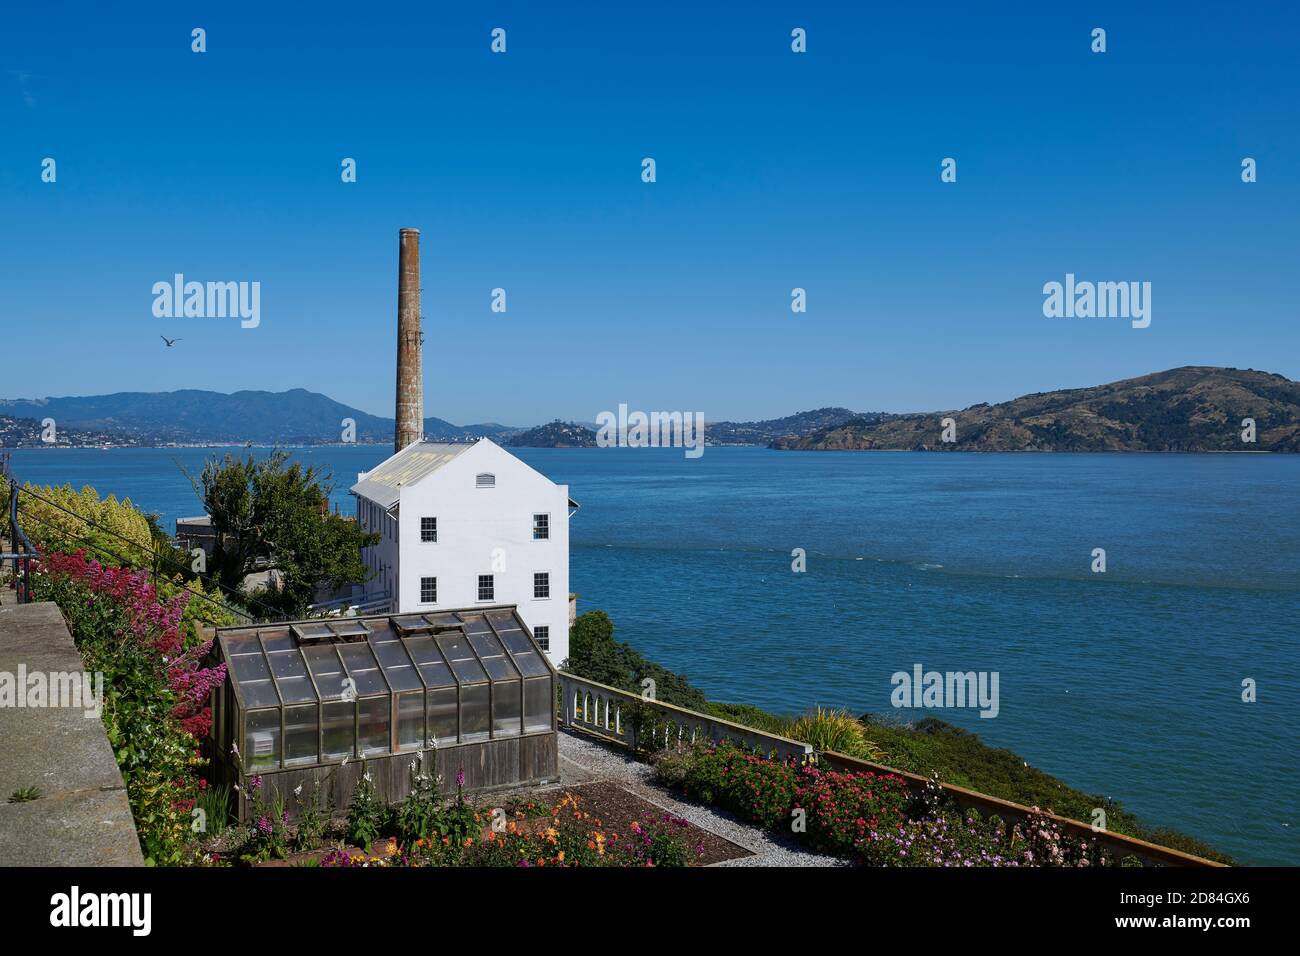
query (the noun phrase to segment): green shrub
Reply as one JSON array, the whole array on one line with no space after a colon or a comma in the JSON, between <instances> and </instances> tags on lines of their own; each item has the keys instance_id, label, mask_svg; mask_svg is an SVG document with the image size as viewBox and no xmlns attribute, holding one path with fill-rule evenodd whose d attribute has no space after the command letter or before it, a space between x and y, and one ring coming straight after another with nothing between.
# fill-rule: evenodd
<instances>
[{"instance_id":1,"label":"green shrub","mask_svg":"<svg viewBox=\"0 0 1300 956\"><path fill-rule=\"evenodd\" d=\"M636 650L624 643L618 643L613 639L614 626L608 615L601 611L591 611L579 616L570 630L570 654L564 664L565 669L581 677L637 694L642 694L642 681L647 678L654 681L656 700L703 712L707 702L703 692L692 686L686 678L642 657Z\"/></svg>"},{"instance_id":2,"label":"green shrub","mask_svg":"<svg viewBox=\"0 0 1300 956\"><path fill-rule=\"evenodd\" d=\"M706 706L706 712L719 718L774 734L789 737L790 719L766 712L757 707L746 704L710 703Z\"/></svg>"},{"instance_id":3,"label":"green shrub","mask_svg":"<svg viewBox=\"0 0 1300 956\"><path fill-rule=\"evenodd\" d=\"M682 787L687 796L699 802L720 806L745 820L767 828L788 825L795 789L795 770L791 766L751 754L728 744L702 750L686 770Z\"/></svg>"},{"instance_id":4,"label":"green shrub","mask_svg":"<svg viewBox=\"0 0 1300 956\"><path fill-rule=\"evenodd\" d=\"M260 774L244 779L243 788L250 801L249 820L237 845L236 854L241 863L251 865L272 859L285 859L289 855L287 816L280 798L270 801L266 799Z\"/></svg>"},{"instance_id":5,"label":"green shrub","mask_svg":"<svg viewBox=\"0 0 1300 956\"><path fill-rule=\"evenodd\" d=\"M704 747L691 747L680 750L663 750L653 755L651 760L654 770L654 779L662 785L674 789L682 789L690 772L705 751Z\"/></svg>"},{"instance_id":6,"label":"green shrub","mask_svg":"<svg viewBox=\"0 0 1300 956\"><path fill-rule=\"evenodd\" d=\"M389 822L389 809L378 797L370 775L363 761L347 814L347 835L349 841L367 851L375 841L379 839Z\"/></svg>"},{"instance_id":7,"label":"green shrub","mask_svg":"<svg viewBox=\"0 0 1300 956\"><path fill-rule=\"evenodd\" d=\"M860 759L878 762L885 757L884 751L868 739L861 722L843 710L826 710L818 707L794 720L789 726L788 735L795 740L810 744L818 753L831 751Z\"/></svg>"},{"instance_id":8,"label":"green shrub","mask_svg":"<svg viewBox=\"0 0 1300 956\"><path fill-rule=\"evenodd\" d=\"M431 838L441 819L442 803L436 780L433 776L420 770L417 761L412 761L410 772L411 790L394 812L394 821L398 838L404 844L409 846L418 840Z\"/></svg>"},{"instance_id":9,"label":"green shrub","mask_svg":"<svg viewBox=\"0 0 1300 956\"><path fill-rule=\"evenodd\" d=\"M194 809L201 811L204 827L203 832L205 836L212 837L219 836L228 829L231 819L232 789L227 783L203 788L196 797Z\"/></svg>"}]
</instances>

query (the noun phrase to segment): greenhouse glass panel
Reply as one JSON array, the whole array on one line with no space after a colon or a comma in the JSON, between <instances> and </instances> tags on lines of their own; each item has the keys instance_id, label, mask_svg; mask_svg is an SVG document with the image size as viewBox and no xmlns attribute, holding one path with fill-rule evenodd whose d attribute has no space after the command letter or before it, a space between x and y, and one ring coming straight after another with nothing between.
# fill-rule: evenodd
<instances>
[{"instance_id":1,"label":"greenhouse glass panel","mask_svg":"<svg viewBox=\"0 0 1300 956\"><path fill-rule=\"evenodd\" d=\"M491 634L491 629L484 619L480 616L473 616L461 615L461 626L467 634Z\"/></svg>"},{"instance_id":2,"label":"greenhouse glass panel","mask_svg":"<svg viewBox=\"0 0 1300 956\"><path fill-rule=\"evenodd\" d=\"M333 647L329 645L303 647L303 653L321 696L322 700L340 700L343 695L345 675L338 657Z\"/></svg>"},{"instance_id":3,"label":"greenhouse glass panel","mask_svg":"<svg viewBox=\"0 0 1300 956\"><path fill-rule=\"evenodd\" d=\"M318 708L313 705L285 707L285 764L314 763L318 761Z\"/></svg>"},{"instance_id":4,"label":"greenhouse glass panel","mask_svg":"<svg viewBox=\"0 0 1300 956\"><path fill-rule=\"evenodd\" d=\"M260 638L267 651L271 652L297 649L297 642L286 627L278 629L263 629L258 632Z\"/></svg>"},{"instance_id":5,"label":"greenhouse glass panel","mask_svg":"<svg viewBox=\"0 0 1300 956\"><path fill-rule=\"evenodd\" d=\"M260 646L255 632L226 634L225 643L228 655L231 656L256 652L260 652Z\"/></svg>"},{"instance_id":6,"label":"greenhouse glass panel","mask_svg":"<svg viewBox=\"0 0 1300 956\"><path fill-rule=\"evenodd\" d=\"M390 640L377 640L373 642L372 649L383 670L384 674L393 692L424 689L424 685L401 641L394 638Z\"/></svg>"},{"instance_id":7,"label":"greenhouse glass panel","mask_svg":"<svg viewBox=\"0 0 1300 956\"><path fill-rule=\"evenodd\" d=\"M514 660L522 674L526 677L550 677L550 671L546 663L535 653L531 651L519 652L514 654Z\"/></svg>"},{"instance_id":8,"label":"greenhouse glass panel","mask_svg":"<svg viewBox=\"0 0 1300 956\"><path fill-rule=\"evenodd\" d=\"M462 683L474 683L486 681L488 677L464 637L445 634L437 637L437 645L449 662L458 681Z\"/></svg>"},{"instance_id":9,"label":"greenhouse glass panel","mask_svg":"<svg viewBox=\"0 0 1300 956\"><path fill-rule=\"evenodd\" d=\"M420 665L419 670L421 676L428 687L455 687L457 682L449 667L444 662L440 662Z\"/></svg>"},{"instance_id":10,"label":"greenhouse glass panel","mask_svg":"<svg viewBox=\"0 0 1300 956\"><path fill-rule=\"evenodd\" d=\"M240 688L244 697L244 706L249 709L268 707L278 707L281 702L271 681L267 680L247 681L240 682Z\"/></svg>"},{"instance_id":11,"label":"greenhouse glass panel","mask_svg":"<svg viewBox=\"0 0 1300 956\"><path fill-rule=\"evenodd\" d=\"M398 698L398 737L399 749L404 750L420 749L424 747L426 738L425 729L424 696L422 692L400 694Z\"/></svg>"},{"instance_id":12,"label":"greenhouse glass panel","mask_svg":"<svg viewBox=\"0 0 1300 956\"><path fill-rule=\"evenodd\" d=\"M458 690L456 686L430 689L427 694L429 713L429 735L438 742L439 746L456 743L458 734Z\"/></svg>"},{"instance_id":13,"label":"greenhouse glass panel","mask_svg":"<svg viewBox=\"0 0 1300 956\"><path fill-rule=\"evenodd\" d=\"M372 630L368 625L361 621L329 621L329 627L335 637L343 640L360 638L371 634Z\"/></svg>"},{"instance_id":14,"label":"greenhouse glass panel","mask_svg":"<svg viewBox=\"0 0 1300 956\"><path fill-rule=\"evenodd\" d=\"M276 709L247 711L246 716L246 730L244 748L245 767L250 770L276 768L280 761L280 710Z\"/></svg>"},{"instance_id":15,"label":"greenhouse glass panel","mask_svg":"<svg viewBox=\"0 0 1300 956\"><path fill-rule=\"evenodd\" d=\"M269 651L267 657L270 663L272 672L276 678L306 677L307 671L302 655L297 648L284 651Z\"/></svg>"},{"instance_id":16,"label":"greenhouse glass panel","mask_svg":"<svg viewBox=\"0 0 1300 956\"><path fill-rule=\"evenodd\" d=\"M357 701L358 721L358 748L363 756L391 751L390 723L391 713L391 697L386 695L381 697L363 698Z\"/></svg>"},{"instance_id":17,"label":"greenhouse glass panel","mask_svg":"<svg viewBox=\"0 0 1300 956\"><path fill-rule=\"evenodd\" d=\"M552 725L552 714L554 706L554 697L552 689L552 681L548 678L525 680L524 689L524 733L530 733L550 730Z\"/></svg>"},{"instance_id":18,"label":"greenhouse glass panel","mask_svg":"<svg viewBox=\"0 0 1300 956\"><path fill-rule=\"evenodd\" d=\"M307 644L327 641L333 637L333 633L328 624L321 622L303 622L291 626L290 630L300 644Z\"/></svg>"},{"instance_id":19,"label":"greenhouse glass panel","mask_svg":"<svg viewBox=\"0 0 1300 956\"><path fill-rule=\"evenodd\" d=\"M488 739L490 723L489 706L489 684L485 682L477 685L462 685L460 706L461 728L461 742L469 742Z\"/></svg>"},{"instance_id":20,"label":"greenhouse glass panel","mask_svg":"<svg viewBox=\"0 0 1300 956\"><path fill-rule=\"evenodd\" d=\"M533 647L522 630L515 628L513 629L501 629L500 636L507 649L516 654L529 652L533 652Z\"/></svg>"},{"instance_id":21,"label":"greenhouse glass panel","mask_svg":"<svg viewBox=\"0 0 1300 956\"><path fill-rule=\"evenodd\" d=\"M261 650L257 648L253 652L234 654L230 657L230 669L233 675L241 684L246 681L270 680L270 673Z\"/></svg>"},{"instance_id":22,"label":"greenhouse glass panel","mask_svg":"<svg viewBox=\"0 0 1300 956\"><path fill-rule=\"evenodd\" d=\"M357 695L363 698L389 694L389 688L380 672L373 653L367 644L344 644L337 647L352 680Z\"/></svg>"},{"instance_id":23,"label":"greenhouse glass panel","mask_svg":"<svg viewBox=\"0 0 1300 956\"><path fill-rule=\"evenodd\" d=\"M519 680L495 682L492 688L493 733L495 737L507 736L518 736L521 732L521 689Z\"/></svg>"},{"instance_id":24,"label":"greenhouse glass panel","mask_svg":"<svg viewBox=\"0 0 1300 956\"><path fill-rule=\"evenodd\" d=\"M293 704L314 703L317 699L315 691L309 679L305 677L278 680L277 684L283 701L286 705Z\"/></svg>"},{"instance_id":25,"label":"greenhouse glass panel","mask_svg":"<svg viewBox=\"0 0 1300 956\"><path fill-rule=\"evenodd\" d=\"M424 634L420 634L403 639L402 643L415 665L421 665L429 663L444 663L444 659L436 647L431 637Z\"/></svg>"},{"instance_id":26,"label":"greenhouse glass panel","mask_svg":"<svg viewBox=\"0 0 1300 956\"><path fill-rule=\"evenodd\" d=\"M472 633L468 635L468 639L474 651L482 658L501 656L505 653L500 642L493 633L487 632L485 633Z\"/></svg>"},{"instance_id":27,"label":"greenhouse glass panel","mask_svg":"<svg viewBox=\"0 0 1300 956\"><path fill-rule=\"evenodd\" d=\"M411 635L429 631L433 628L421 615L409 614L391 618L390 622L393 628L401 635Z\"/></svg>"},{"instance_id":28,"label":"greenhouse glass panel","mask_svg":"<svg viewBox=\"0 0 1300 956\"><path fill-rule=\"evenodd\" d=\"M321 704L324 753L325 759L337 759L354 756L355 747L355 723L356 711L355 704L351 702L327 702Z\"/></svg>"}]
</instances>

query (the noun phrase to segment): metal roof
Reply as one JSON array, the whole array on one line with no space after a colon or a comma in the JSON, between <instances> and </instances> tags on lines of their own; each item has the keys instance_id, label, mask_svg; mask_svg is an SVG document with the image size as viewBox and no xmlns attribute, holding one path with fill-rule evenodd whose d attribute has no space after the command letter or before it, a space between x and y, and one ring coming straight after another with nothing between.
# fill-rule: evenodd
<instances>
[{"instance_id":1,"label":"metal roof","mask_svg":"<svg viewBox=\"0 0 1300 956\"><path fill-rule=\"evenodd\" d=\"M481 608L358 618L333 618L217 629L217 639L240 705L248 710L348 700L344 679L351 678L356 699L447 686L550 677L556 673L512 605Z\"/></svg>"},{"instance_id":2,"label":"metal roof","mask_svg":"<svg viewBox=\"0 0 1300 956\"><path fill-rule=\"evenodd\" d=\"M400 488L414 483L429 475L474 446L470 443L444 443L421 441L408 446L365 474L349 491L374 502L387 509L391 509L399 500Z\"/></svg>"}]
</instances>

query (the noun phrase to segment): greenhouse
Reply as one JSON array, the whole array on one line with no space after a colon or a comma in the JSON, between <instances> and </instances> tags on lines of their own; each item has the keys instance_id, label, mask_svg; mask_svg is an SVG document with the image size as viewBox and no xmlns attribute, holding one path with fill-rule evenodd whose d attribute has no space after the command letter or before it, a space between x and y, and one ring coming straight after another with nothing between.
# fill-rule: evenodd
<instances>
[{"instance_id":1,"label":"greenhouse","mask_svg":"<svg viewBox=\"0 0 1300 956\"><path fill-rule=\"evenodd\" d=\"M363 761L382 798L396 801L409 793L413 763L441 776L444 791L453 793L460 776L467 791L543 782L556 778L555 671L512 606L428 613L327 619L218 629L213 651L228 665L226 682L214 691L210 754L230 783L255 774L294 811L289 794L302 784L333 790L337 805L346 805Z\"/></svg>"}]
</instances>

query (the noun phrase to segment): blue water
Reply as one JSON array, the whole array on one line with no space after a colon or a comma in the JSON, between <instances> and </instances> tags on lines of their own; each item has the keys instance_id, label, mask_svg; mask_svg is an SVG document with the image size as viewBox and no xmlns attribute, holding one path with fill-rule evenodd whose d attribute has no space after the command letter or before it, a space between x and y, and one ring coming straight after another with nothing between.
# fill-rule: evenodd
<instances>
[{"instance_id":1,"label":"blue water","mask_svg":"<svg viewBox=\"0 0 1300 956\"><path fill-rule=\"evenodd\" d=\"M1000 714L985 720L973 709L930 710L1074 785L1110 796L1149 820L1197 835L1246 862L1300 865L1300 776L1294 749L1300 718L1300 455L1000 455L900 453L800 453L711 447L698 461L660 449L519 450L520 457L569 488L582 507L572 522L572 582L581 610L603 608L615 619L617 636L701 686L710 697L794 713L815 704L889 712L892 673L921 663L926 669L999 672ZM202 510L177 462L197 474L210 449L32 450L15 452L14 470L31 481L90 483L172 519ZM332 468L340 482L334 498L351 511L346 485L385 456L386 447L295 449L302 460ZM1093 548L1106 549L1107 573L1090 573ZM1258 703L1241 702L1242 679L1258 682ZM791 573L793 548L806 549L807 572Z\"/></svg>"}]
</instances>

